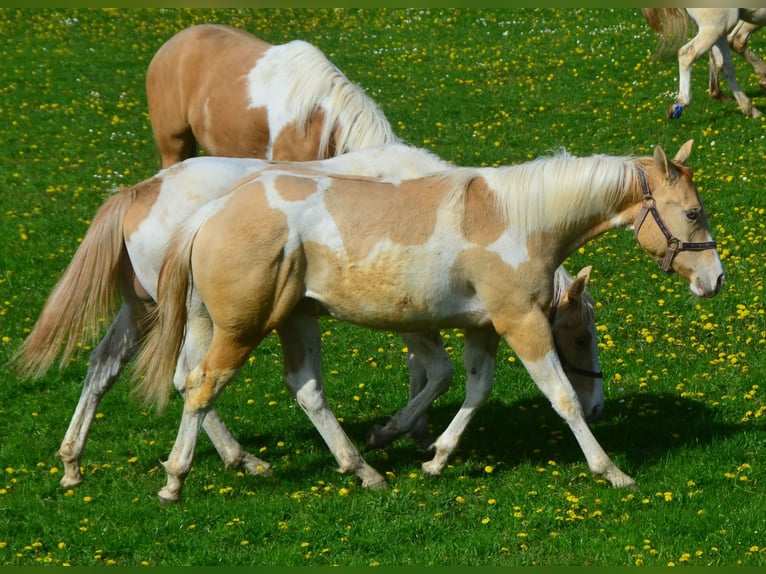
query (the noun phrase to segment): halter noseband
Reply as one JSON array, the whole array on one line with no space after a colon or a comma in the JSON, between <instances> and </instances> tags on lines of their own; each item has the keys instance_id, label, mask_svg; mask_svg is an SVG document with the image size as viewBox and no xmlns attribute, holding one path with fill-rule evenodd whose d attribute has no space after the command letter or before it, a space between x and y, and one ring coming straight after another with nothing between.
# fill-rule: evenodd
<instances>
[{"instance_id":1,"label":"halter noseband","mask_svg":"<svg viewBox=\"0 0 766 574\"><path fill-rule=\"evenodd\" d=\"M644 222L648 213L651 213L658 227L667 240L667 251L660 265L661 269L667 273L672 273L671 266L673 260L677 253L681 251L702 251L716 248L716 241L698 242L684 242L674 236L670 231L662 219L656 207L656 203L648 187L645 173L643 169L638 169L638 175L643 195L642 206L634 225L634 236L637 242L640 228Z\"/></svg>"},{"instance_id":2,"label":"halter noseband","mask_svg":"<svg viewBox=\"0 0 766 574\"><path fill-rule=\"evenodd\" d=\"M600 371L594 371L575 366L567 359L563 352L554 335L554 345L561 364L564 369L573 373L592 378L596 378L603 379L603 373ZM558 304L553 304L549 316L549 323L552 329L554 324L557 312Z\"/></svg>"}]
</instances>

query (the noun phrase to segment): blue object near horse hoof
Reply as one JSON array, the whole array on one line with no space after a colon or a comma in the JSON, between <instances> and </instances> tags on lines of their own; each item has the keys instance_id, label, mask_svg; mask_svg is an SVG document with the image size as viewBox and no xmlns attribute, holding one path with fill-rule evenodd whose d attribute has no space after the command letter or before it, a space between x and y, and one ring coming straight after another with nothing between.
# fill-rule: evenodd
<instances>
[{"instance_id":1,"label":"blue object near horse hoof","mask_svg":"<svg viewBox=\"0 0 766 574\"><path fill-rule=\"evenodd\" d=\"M668 119L678 119L681 115L683 110L683 106L678 103L674 103L668 108L667 115Z\"/></svg>"}]
</instances>

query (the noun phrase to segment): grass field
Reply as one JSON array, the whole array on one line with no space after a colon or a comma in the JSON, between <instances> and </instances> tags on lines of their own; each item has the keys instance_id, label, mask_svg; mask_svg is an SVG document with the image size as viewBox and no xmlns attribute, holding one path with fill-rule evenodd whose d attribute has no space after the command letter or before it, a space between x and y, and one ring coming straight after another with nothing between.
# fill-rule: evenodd
<instances>
[{"instance_id":1,"label":"grass field","mask_svg":"<svg viewBox=\"0 0 766 574\"><path fill-rule=\"evenodd\" d=\"M666 275L636 246L629 230L612 231L580 249L566 264L571 272L591 263L606 397L605 413L592 429L615 462L638 481L634 489L620 491L591 476L576 442L505 345L499 352L495 391L464 436L456 457L440 478L425 477L419 466L426 457L405 439L365 457L390 480L388 491L365 491L355 478L337 474L329 451L282 384L279 346L268 338L219 401L219 410L246 447L274 465L273 478L254 478L223 468L209 441L202 437L181 504L161 507L155 496L165 479L161 466L174 441L182 404L177 398L161 416L131 398L129 384L119 384L103 401L83 458L84 484L62 490L56 452L78 398L87 365L87 351L60 372L55 370L39 381L18 381L7 368L0 390L0 565L600 565L766 565L765 393L764 238L766 234L766 121L744 118L733 100L721 103L707 98L707 61L694 68L692 104L677 121L667 122L663 112L677 90L677 62L650 58L658 40L636 9L464 9L0 10L0 365L8 360L34 322L50 290L69 261L93 214L115 185L136 183L156 172L158 165L145 104L144 73L155 50L178 30L196 23L217 22L240 26L275 44L299 37L314 44L379 103L400 137L461 165L500 165L522 161L566 147L572 154L648 154L659 142L673 155L687 138L695 140L691 163L728 276L722 293L712 300L695 299L682 279ZM329 401L352 439L361 446L371 425L381 423L407 401L404 343L395 334L362 330L327 319L324 323L324 364ZM437 433L444 428L464 398L460 332L444 332L456 369L454 387L434 405L430 422ZM737 59L738 79L758 107L766 110L766 101L749 66ZM756 36L750 46L764 55L763 38Z\"/></svg>"}]
</instances>

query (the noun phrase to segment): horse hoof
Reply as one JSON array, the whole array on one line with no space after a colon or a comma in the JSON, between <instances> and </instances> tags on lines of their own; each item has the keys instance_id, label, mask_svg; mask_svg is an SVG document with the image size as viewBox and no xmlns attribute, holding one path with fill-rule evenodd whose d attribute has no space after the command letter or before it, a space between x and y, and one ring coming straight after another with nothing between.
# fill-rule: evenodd
<instances>
[{"instance_id":1,"label":"horse hoof","mask_svg":"<svg viewBox=\"0 0 766 574\"><path fill-rule=\"evenodd\" d=\"M69 477L65 475L65 476L61 478L60 483L61 488L68 488L78 486L84 481L81 475L74 477Z\"/></svg>"},{"instance_id":2,"label":"horse hoof","mask_svg":"<svg viewBox=\"0 0 766 574\"><path fill-rule=\"evenodd\" d=\"M421 466L424 473L429 476L439 476L442 470L439 465L434 463L434 461L427 461L429 462L424 462Z\"/></svg>"},{"instance_id":3,"label":"horse hoof","mask_svg":"<svg viewBox=\"0 0 766 574\"><path fill-rule=\"evenodd\" d=\"M239 465L240 469L248 474L255 476L264 476L268 477L272 476L271 465L268 463L248 453L241 460Z\"/></svg>"},{"instance_id":4,"label":"horse hoof","mask_svg":"<svg viewBox=\"0 0 766 574\"><path fill-rule=\"evenodd\" d=\"M370 431L365 446L367 450L377 450L389 445L392 439L382 426L374 425Z\"/></svg>"},{"instance_id":5,"label":"horse hoof","mask_svg":"<svg viewBox=\"0 0 766 574\"><path fill-rule=\"evenodd\" d=\"M164 488L158 492L157 496L159 501L163 506L176 503L179 501L179 495L175 494L168 493Z\"/></svg>"},{"instance_id":6,"label":"horse hoof","mask_svg":"<svg viewBox=\"0 0 766 574\"><path fill-rule=\"evenodd\" d=\"M666 114L667 119L678 119L681 115L683 110L683 106L678 103L674 103L668 107Z\"/></svg>"}]
</instances>

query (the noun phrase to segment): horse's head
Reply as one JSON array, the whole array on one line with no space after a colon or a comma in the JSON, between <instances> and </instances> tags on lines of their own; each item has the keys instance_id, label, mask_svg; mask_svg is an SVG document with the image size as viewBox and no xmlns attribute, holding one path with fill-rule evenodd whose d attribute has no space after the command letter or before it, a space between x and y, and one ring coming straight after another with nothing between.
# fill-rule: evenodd
<instances>
[{"instance_id":1,"label":"horse's head","mask_svg":"<svg viewBox=\"0 0 766 574\"><path fill-rule=\"evenodd\" d=\"M690 139L681 148L673 160L669 160L660 144L656 146L652 158L639 173L643 196L642 206L634 225L635 237L639 244L656 259L664 271L677 273L689 282L691 291L698 296L712 297L720 291L724 278L724 272L715 243L712 239L703 205L696 187L692 180L691 170L684 165L690 154L693 143Z\"/></svg>"},{"instance_id":2,"label":"horse's head","mask_svg":"<svg viewBox=\"0 0 766 574\"><path fill-rule=\"evenodd\" d=\"M598 356L598 342L594 319L592 299L586 290L592 267L588 266L582 269L574 280L565 273L557 272L557 282L565 281L561 283L550 312L550 320L559 359L576 392L586 420L590 422L596 419L602 411L604 406L603 385Z\"/></svg>"}]
</instances>

